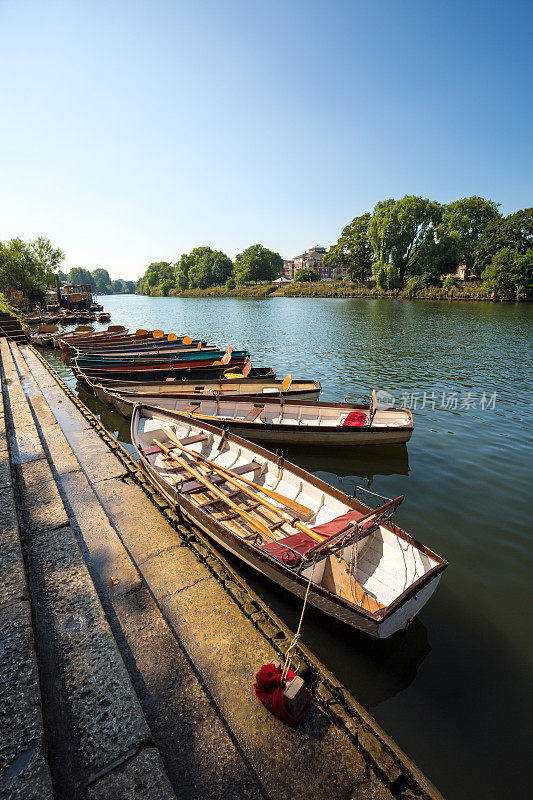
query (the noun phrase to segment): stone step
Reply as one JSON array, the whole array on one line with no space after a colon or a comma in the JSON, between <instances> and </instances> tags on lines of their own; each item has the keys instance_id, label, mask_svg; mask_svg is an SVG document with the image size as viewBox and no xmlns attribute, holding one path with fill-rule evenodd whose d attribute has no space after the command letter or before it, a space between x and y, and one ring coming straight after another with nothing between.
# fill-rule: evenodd
<instances>
[{"instance_id":1,"label":"stone step","mask_svg":"<svg viewBox=\"0 0 533 800\"><path fill-rule=\"evenodd\" d=\"M62 796L90 800L112 796L118 800L135 796L141 799L176 800L152 737L82 555L54 477L33 413L50 429L60 429L52 415L39 408L40 391L31 376L17 346L2 340L0 345L5 375L11 379L5 383L16 488L22 513L20 521L29 573L29 591L35 619L37 655L47 722L46 734L55 782L61 786ZM39 796L13 793L8 796L16 798ZM18 377L20 372L24 374L24 390Z\"/></svg>"}]
</instances>

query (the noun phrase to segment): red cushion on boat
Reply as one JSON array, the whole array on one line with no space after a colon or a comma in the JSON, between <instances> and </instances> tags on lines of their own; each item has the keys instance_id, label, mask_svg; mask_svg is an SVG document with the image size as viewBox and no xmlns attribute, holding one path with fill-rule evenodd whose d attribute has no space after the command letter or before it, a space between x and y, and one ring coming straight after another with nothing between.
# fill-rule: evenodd
<instances>
[{"instance_id":1,"label":"red cushion on boat","mask_svg":"<svg viewBox=\"0 0 533 800\"><path fill-rule=\"evenodd\" d=\"M353 426L360 427L364 425L366 421L367 417L366 413L354 411L349 413L343 423L343 426Z\"/></svg>"},{"instance_id":2,"label":"red cushion on boat","mask_svg":"<svg viewBox=\"0 0 533 800\"><path fill-rule=\"evenodd\" d=\"M361 519L364 515L360 512L354 509L353 509L337 517L330 521L314 527L312 528L313 532L318 534L323 537L327 538L343 531L350 523Z\"/></svg>"},{"instance_id":3,"label":"red cushion on boat","mask_svg":"<svg viewBox=\"0 0 533 800\"><path fill-rule=\"evenodd\" d=\"M263 549L279 560L283 560L283 554L290 554L291 551L287 549L287 546L296 551L303 554L313 547L317 542L306 534L302 532L297 533L283 538L277 541L268 542L263 545Z\"/></svg>"}]
</instances>

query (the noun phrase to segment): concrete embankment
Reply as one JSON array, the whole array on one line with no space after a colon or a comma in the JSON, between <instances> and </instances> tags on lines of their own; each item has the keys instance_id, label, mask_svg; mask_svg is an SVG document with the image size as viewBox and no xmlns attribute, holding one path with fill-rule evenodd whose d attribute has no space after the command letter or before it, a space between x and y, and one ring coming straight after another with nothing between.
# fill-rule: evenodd
<instances>
[{"instance_id":1,"label":"concrete embankment","mask_svg":"<svg viewBox=\"0 0 533 800\"><path fill-rule=\"evenodd\" d=\"M302 646L299 651L299 671L314 678L315 695L305 719L295 730L282 724L257 702L252 689L253 677L259 665L283 656L292 635L220 557L198 531L188 527L147 482L135 462L32 349L1 340L7 431L2 425L2 484L10 494L14 533L8 535L9 550L2 549L2 585L13 587L1 596L0 612L18 613L24 621L29 683L24 695L30 698L31 714L18 739L0 753L0 797L112 798L308 798L441 798L437 791L325 668ZM15 663L0 650L1 681ZM21 549L13 502L9 451L22 540ZM17 703L16 696L0 723L7 731ZM24 792L39 776L43 791Z\"/></svg>"}]
</instances>

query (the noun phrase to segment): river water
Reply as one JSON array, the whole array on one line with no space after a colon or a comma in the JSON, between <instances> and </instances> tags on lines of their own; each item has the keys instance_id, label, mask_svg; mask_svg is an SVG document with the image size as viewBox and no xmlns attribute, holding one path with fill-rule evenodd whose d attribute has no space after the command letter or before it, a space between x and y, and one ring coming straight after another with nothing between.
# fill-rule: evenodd
<instances>
[{"instance_id":1,"label":"river water","mask_svg":"<svg viewBox=\"0 0 533 800\"><path fill-rule=\"evenodd\" d=\"M285 449L285 456L350 494L357 484L392 498L404 493L406 499L394 518L400 525L450 562L433 598L406 632L379 642L335 623L311 608L306 614L302 639L337 676L450 800L523 798L531 792L529 773L531 721L533 717L532 532L530 512L532 477L532 373L533 305L519 304L285 298L253 299L194 299L112 296L101 299L113 322L131 328L158 328L252 351L254 365L273 365L279 377L316 378L322 382L324 400L368 398L373 388L391 393L398 404L411 406L415 421L414 435L407 446L361 447L348 450ZM238 570L279 616L294 628L300 613L300 603L238 563ZM129 442L128 424L80 390L80 396L125 443ZM61 373L75 386L70 370L60 365Z\"/></svg>"}]
</instances>

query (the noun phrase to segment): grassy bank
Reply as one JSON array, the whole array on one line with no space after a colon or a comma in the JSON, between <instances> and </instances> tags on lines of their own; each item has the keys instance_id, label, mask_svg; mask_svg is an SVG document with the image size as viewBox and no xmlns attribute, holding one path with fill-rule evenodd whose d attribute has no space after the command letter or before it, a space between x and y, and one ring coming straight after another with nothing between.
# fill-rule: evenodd
<instances>
[{"instance_id":1,"label":"grassy bank","mask_svg":"<svg viewBox=\"0 0 533 800\"><path fill-rule=\"evenodd\" d=\"M237 287L231 290L224 286L215 286L204 289L191 289L185 290L179 293L175 293L175 296L184 297L256 297L260 298L265 297L272 293L277 287L269 284L267 285L248 285Z\"/></svg>"},{"instance_id":2,"label":"grassy bank","mask_svg":"<svg viewBox=\"0 0 533 800\"><path fill-rule=\"evenodd\" d=\"M358 298L428 300L497 301L506 300L516 302L515 297L500 297L487 290L480 281L472 281L448 287L429 286L425 288L384 290L343 282L293 283L281 288L274 285L242 286L229 290L224 286L212 287L205 289L190 289L174 295L181 297L251 297L264 298L276 291L276 296L319 298ZM533 299L521 297L520 300L527 301Z\"/></svg>"},{"instance_id":3,"label":"grassy bank","mask_svg":"<svg viewBox=\"0 0 533 800\"><path fill-rule=\"evenodd\" d=\"M336 283L290 284L285 290L285 296L292 297L318 297L351 298L402 299L436 300L478 300L487 301L497 299L479 282L473 281L456 286L447 287L429 286L424 288L384 290L340 282Z\"/></svg>"}]
</instances>

